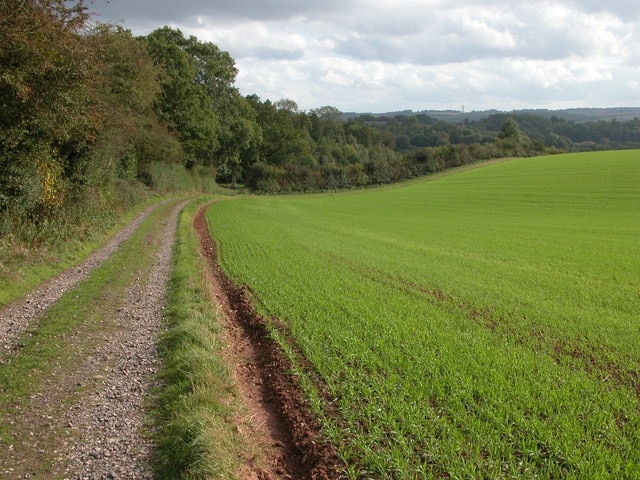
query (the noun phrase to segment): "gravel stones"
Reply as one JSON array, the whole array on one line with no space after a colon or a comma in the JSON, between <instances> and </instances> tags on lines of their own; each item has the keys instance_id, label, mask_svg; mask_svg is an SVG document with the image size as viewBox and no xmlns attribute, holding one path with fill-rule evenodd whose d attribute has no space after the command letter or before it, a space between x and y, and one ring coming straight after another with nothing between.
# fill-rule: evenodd
<instances>
[{"instance_id":1,"label":"gravel stones","mask_svg":"<svg viewBox=\"0 0 640 480\"><path fill-rule=\"evenodd\" d=\"M128 239L138 227L160 204L154 204L146 209L131 223L119 232L103 247L95 251L90 255L79 265L64 271L54 278L44 283L36 289L21 299L0 310L0 363L4 363L2 355L18 350L21 346L18 342L19 336L33 325L46 309L59 299L62 295L83 280L114 253L124 241Z\"/></svg>"},{"instance_id":2,"label":"gravel stones","mask_svg":"<svg viewBox=\"0 0 640 480\"><path fill-rule=\"evenodd\" d=\"M129 290L127 306L117 312L118 331L99 347L93 357L99 359L94 366L89 366L88 370L102 385L80 404L74 405L67 414L67 420L76 432L76 443L65 453L71 465L72 479L109 479L113 478L144 479L154 478L149 462L153 446L145 429L145 406L154 377L160 365L156 349L157 338L163 327L163 308L167 282L171 267L171 255L178 215L184 204L180 204L172 213L165 227L164 240L157 253L154 265L148 278L136 278Z\"/></svg>"}]
</instances>

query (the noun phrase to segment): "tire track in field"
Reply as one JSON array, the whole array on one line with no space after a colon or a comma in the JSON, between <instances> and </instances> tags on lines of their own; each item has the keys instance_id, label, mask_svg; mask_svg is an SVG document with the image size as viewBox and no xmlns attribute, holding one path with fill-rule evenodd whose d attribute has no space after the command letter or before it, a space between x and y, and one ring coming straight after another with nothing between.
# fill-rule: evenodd
<instances>
[{"instance_id":1,"label":"tire track in field","mask_svg":"<svg viewBox=\"0 0 640 480\"><path fill-rule=\"evenodd\" d=\"M48 308L60 298L64 293L73 288L81 281L87 278L89 274L107 260L114 252L118 250L122 243L132 236L142 222L157 208L167 202L162 202L150 206L126 227L118 232L106 245L90 254L83 262L62 272L52 279L44 283L30 293L0 310L0 364L7 362L6 356L20 349L19 339L22 334L35 324Z\"/></svg>"}]
</instances>

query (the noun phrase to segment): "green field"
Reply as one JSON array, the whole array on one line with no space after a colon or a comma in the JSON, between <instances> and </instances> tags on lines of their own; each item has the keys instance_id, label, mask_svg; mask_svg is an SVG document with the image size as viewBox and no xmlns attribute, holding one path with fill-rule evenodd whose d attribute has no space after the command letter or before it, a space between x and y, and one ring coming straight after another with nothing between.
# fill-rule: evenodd
<instances>
[{"instance_id":1,"label":"green field","mask_svg":"<svg viewBox=\"0 0 640 480\"><path fill-rule=\"evenodd\" d=\"M218 242L223 267L236 282L249 285L261 312L282 320L333 396L332 413L324 418L326 434L339 445L348 478L640 478L640 160L640 151L619 151L516 159L397 188L331 195L247 198L221 201L209 210L209 223Z\"/></svg>"}]
</instances>

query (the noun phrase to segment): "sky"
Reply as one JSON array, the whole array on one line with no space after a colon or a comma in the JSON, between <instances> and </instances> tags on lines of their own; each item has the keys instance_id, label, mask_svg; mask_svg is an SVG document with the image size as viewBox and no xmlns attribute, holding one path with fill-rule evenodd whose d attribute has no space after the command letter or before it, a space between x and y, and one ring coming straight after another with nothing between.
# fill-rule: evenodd
<instances>
[{"instance_id":1,"label":"sky","mask_svg":"<svg viewBox=\"0 0 640 480\"><path fill-rule=\"evenodd\" d=\"M511 110L527 108L624 107L640 105L640 1L632 0L202 0L94 0L89 5L97 22L118 24L140 36L166 25L179 29L187 36L214 43L233 57L239 72L235 84L243 95L255 94L263 100L292 99L305 111L330 104L344 112L374 113L407 110Z\"/></svg>"}]
</instances>

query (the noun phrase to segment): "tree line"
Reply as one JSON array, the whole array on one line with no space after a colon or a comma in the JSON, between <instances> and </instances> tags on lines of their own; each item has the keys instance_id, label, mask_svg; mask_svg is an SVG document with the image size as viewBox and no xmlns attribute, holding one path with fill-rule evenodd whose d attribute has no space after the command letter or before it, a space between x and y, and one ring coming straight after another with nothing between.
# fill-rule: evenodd
<instances>
[{"instance_id":1,"label":"tree line","mask_svg":"<svg viewBox=\"0 0 640 480\"><path fill-rule=\"evenodd\" d=\"M393 182L484 159L509 156L525 156L569 150L625 145L638 140L639 121L575 125L563 120L498 115L460 125L439 121L420 114L388 118L364 115L346 120L338 109L329 105L302 112L293 99L262 100L255 95L242 96L234 85L237 73L233 57L213 44L165 26L139 38L119 26L94 23L84 0L4 0L0 5L0 204L0 233L11 231L21 222L43 224L52 221L79 223L134 203L155 190L164 193L226 182L234 189L239 183L254 192L307 192L359 187Z\"/></svg>"},{"instance_id":2,"label":"tree line","mask_svg":"<svg viewBox=\"0 0 640 480\"><path fill-rule=\"evenodd\" d=\"M478 132L467 127L461 128L452 124L407 116L380 121L363 116L343 120L341 112L334 107L326 106L306 112L299 111L294 101L263 102L251 95L247 100L252 104L258 126L262 133L262 141L246 160L240 162L237 172L250 190L263 193L308 192L354 188L392 183L491 158L525 156L554 153L560 150L531 139L513 118L506 118L496 132Z\"/></svg>"}]
</instances>

